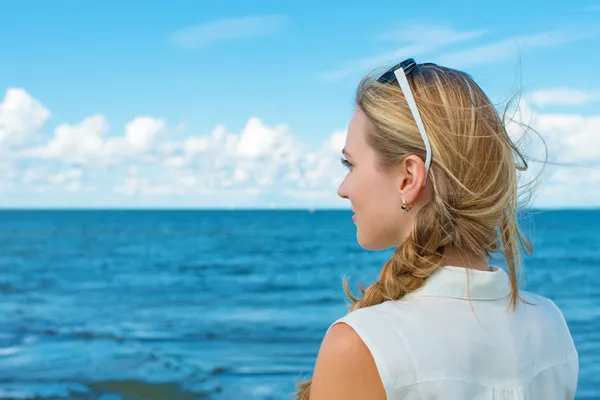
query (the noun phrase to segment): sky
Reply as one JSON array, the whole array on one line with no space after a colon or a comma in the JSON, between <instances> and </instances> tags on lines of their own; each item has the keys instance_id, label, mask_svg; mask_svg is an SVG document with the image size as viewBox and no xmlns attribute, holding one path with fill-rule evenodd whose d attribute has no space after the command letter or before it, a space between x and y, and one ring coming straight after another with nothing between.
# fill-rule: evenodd
<instances>
[{"instance_id":1,"label":"sky","mask_svg":"<svg viewBox=\"0 0 600 400\"><path fill-rule=\"evenodd\" d=\"M600 1L556 1L450 2L431 0L426 2L274 1L161 1L23 0L0 2L0 208L350 208L348 203L335 193L346 172L339 162L348 124L354 110L354 92L362 75L409 57L463 70L471 75L497 105L523 90L518 116L530 123L547 145L549 159L558 165L546 165L531 205L542 208L600 208L600 14ZM535 135L525 144L533 159L540 155L541 140ZM540 164L533 162L531 175Z\"/></svg>"}]
</instances>

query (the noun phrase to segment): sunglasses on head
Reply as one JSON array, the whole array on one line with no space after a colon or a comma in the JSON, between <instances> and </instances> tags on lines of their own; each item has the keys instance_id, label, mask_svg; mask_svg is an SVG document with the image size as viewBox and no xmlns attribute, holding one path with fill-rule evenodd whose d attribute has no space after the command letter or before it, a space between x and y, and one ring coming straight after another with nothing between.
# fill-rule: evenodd
<instances>
[{"instance_id":1,"label":"sunglasses on head","mask_svg":"<svg viewBox=\"0 0 600 400\"><path fill-rule=\"evenodd\" d=\"M436 65L432 63L417 64L413 58L409 58L395 65L383 74L376 80L381 83L392 83L396 80L402 91L418 128L426 148L425 175L424 186L426 182L431 162L431 149L429 141L408 81L406 77L421 66Z\"/></svg>"}]
</instances>

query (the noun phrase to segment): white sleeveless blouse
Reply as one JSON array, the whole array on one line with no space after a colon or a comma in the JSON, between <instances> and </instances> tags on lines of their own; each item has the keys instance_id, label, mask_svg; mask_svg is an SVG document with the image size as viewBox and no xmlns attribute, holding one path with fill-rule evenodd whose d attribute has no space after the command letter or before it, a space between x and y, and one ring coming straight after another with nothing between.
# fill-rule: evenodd
<instances>
[{"instance_id":1,"label":"white sleeveless blouse","mask_svg":"<svg viewBox=\"0 0 600 400\"><path fill-rule=\"evenodd\" d=\"M371 352L389 400L437 399L452 400L525 400L562 400L574 398L578 380L578 354L562 313L552 301L544 297L521 291L521 299L515 312L509 306L510 281L506 272L498 267L493 272L473 270L452 266L446 266L436 271L419 290L401 299L354 311L332 323L345 323L352 327Z\"/></svg>"}]
</instances>

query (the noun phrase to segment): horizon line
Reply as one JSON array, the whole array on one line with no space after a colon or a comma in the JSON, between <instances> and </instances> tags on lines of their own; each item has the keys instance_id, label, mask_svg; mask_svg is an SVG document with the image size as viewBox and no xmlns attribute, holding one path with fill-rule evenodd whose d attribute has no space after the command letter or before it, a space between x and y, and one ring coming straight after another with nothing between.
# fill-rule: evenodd
<instances>
[{"instance_id":1,"label":"horizon line","mask_svg":"<svg viewBox=\"0 0 600 400\"><path fill-rule=\"evenodd\" d=\"M311 212L322 211L351 211L350 208L332 207L225 207L162 207L158 206L154 207L113 207L109 206L101 207L80 207L76 206L64 207L8 207L0 206L0 211L234 211L307 211ZM600 211L600 206L590 206L588 207L563 207L559 208L547 207L527 207L518 210L520 211Z\"/></svg>"}]
</instances>

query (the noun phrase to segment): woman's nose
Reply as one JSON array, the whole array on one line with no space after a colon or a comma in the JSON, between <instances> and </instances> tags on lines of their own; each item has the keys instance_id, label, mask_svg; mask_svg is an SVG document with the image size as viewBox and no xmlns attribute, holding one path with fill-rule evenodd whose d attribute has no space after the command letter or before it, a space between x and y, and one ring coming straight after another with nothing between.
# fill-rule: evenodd
<instances>
[{"instance_id":1,"label":"woman's nose","mask_svg":"<svg viewBox=\"0 0 600 400\"><path fill-rule=\"evenodd\" d=\"M337 193L339 197L346 199L348 199L347 187L346 182L346 178L344 178L344 179L338 188Z\"/></svg>"}]
</instances>

